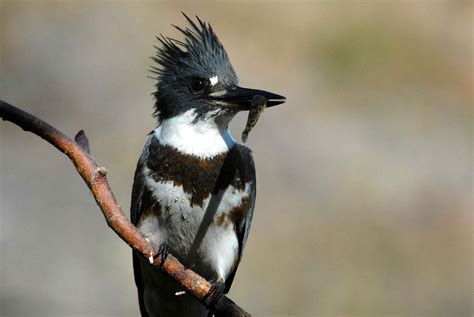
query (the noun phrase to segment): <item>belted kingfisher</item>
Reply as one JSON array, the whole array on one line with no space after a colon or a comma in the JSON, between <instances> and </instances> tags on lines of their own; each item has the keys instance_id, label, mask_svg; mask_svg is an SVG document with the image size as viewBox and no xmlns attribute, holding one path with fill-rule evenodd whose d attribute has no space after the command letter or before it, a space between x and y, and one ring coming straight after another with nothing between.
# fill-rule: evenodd
<instances>
[{"instance_id":1,"label":"belted kingfisher","mask_svg":"<svg viewBox=\"0 0 474 317\"><path fill-rule=\"evenodd\" d=\"M136 168L132 193L131 212L131 221L160 252L166 250L175 256L185 265L212 283L221 293L227 293L231 286L248 236L255 204L256 190L255 168L251 150L235 142L228 130L229 121L240 111L250 110L254 95L264 96L268 107L283 103L286 97L264 91L238 87L236 74L225 50L209 23L205 23L197 17L195 21L184 15L190 26L185 28L174 26L184 34L185 42L160 35L157 55L152 58L158 65L151 70L156 74L155 111L159 126L150 133ZM142 316L205 316L209 313L204 306L188 294L178 296L182 290L178 284L139 255L133 254L134 273Z\"/></svg>"}]
</instances>

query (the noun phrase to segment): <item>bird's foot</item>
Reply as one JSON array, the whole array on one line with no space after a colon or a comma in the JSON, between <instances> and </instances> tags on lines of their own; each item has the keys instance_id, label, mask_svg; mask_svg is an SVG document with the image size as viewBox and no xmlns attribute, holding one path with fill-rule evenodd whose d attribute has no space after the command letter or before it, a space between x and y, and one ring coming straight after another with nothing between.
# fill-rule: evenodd
<instances>
[{"instance_id":1,"label":"bird's foot","mask_svg":"<svg viewBox=\"0 0 474 317\"><path fill-rule=\"evenodd\" d=\"M219 280L215 283L213 283L209 291L206 295L204 299L206 306L210 309L214 308L217 303L219 300L224 294L225 288L225 283L223 281Z\"/></svg>"},{"instance_id":2,"label":"bird's foot","mask_svg":"<svg viewBox=\"0 0 474 317\"><path fill-rule=\"evenodd\" d=\"M170 252L169 249L168 245L164 244L161 244L158 251L156 255L153 256L154 259L159 258L160 260L160 268L162 268L167 257Z\"/></svg>"}]
</instances>

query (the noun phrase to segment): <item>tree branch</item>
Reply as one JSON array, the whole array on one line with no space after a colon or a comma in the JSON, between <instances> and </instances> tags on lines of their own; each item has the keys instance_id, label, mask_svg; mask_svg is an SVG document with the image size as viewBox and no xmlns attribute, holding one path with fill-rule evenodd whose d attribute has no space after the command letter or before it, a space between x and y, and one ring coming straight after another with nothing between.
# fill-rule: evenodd
<instances>
[{"instance_id":1,"label":"tree branch","mask_svg":"<svg viewBox=\"0 0 474 317\"><path fill-rule=\"evenodd\" d=\"M184 267L173 255L169 254L163 262L160 256L156 256L156 252L134 225L128 220L114 196L106 178L107 170L103 167L99 167L91 155L87 138L81 129L76 136L74 141L44 121L12 105L0 100L0 117L17 125L24 130L35 134L44 139L70 158L79 173L91 191L105 218L109 227L134 250L149 260L152 264L157 266L174 279L190 294L200 301L206 308L210 309L218 316L251 316L226 296L222 296L213 307L209 307L209 303L206 299L211 287L210 283L193 271Z\"/></svg>"}]
</instances>

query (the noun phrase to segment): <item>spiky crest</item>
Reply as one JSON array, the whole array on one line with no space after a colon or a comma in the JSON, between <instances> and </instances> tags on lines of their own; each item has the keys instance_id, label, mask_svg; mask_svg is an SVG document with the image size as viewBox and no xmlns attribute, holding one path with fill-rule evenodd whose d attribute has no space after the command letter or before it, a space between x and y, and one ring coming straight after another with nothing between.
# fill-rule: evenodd
<instances>
[{"instance_id":1,"label":"spiky crest","mask_svg":"<svg viewBox=\"0 0 474 317\"><path fill-rule=\"evenodd\" d=\"M223 46L209 23L203 22L200 18L196 16L197 22L194 21L184 13L183 14L190 26L184 28L174 25L173 26L182 33L185 37L184 41L177 40L163 35L156 37L161 44L161 47L154 46L157 50L156 56L151 59L158 64L151 67L150 71L154 74L153 78L157 80L154 96L156 101L154 115L162 117L168 111L162 103L164 102L162 96L164 88L169 88L173 82L187 74L211 75L218 71L230 73L230 75L236 78L235 73L231 65L227 54Z\"/></svg>"}]
</instances>

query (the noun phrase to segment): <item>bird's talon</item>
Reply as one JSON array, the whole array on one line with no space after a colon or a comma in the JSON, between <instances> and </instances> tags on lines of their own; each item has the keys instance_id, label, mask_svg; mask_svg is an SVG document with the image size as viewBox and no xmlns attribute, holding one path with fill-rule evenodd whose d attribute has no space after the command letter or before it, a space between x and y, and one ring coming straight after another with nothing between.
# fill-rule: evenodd
<instances>
[{"instance_id":1,"label":"bird's talon","mask_svg":"<svg viewBox=\"0 0 474 317\"><path fill-rule=\"evenodd\" d=\"M225 288L225 283L221 282L215 282L211 287L209 291L204 298L204 302L205 302L207 307L211 309L215 307L215 306L219 300L224 294Z\"/></svg>"},{"instance_id":2,"label":"bird's talon","mask_svg":"<svg viewBox=\"0 0 474 317\"><path fill-rule=\"evenodd\" d=\"M164 244L161 244L159 250L157 254L153 256L153 259L159 258L160 260L160 268L162 268L167 257L170 252L169 253L169 249L168 245Z\"/></svg>"}]
</instances>

